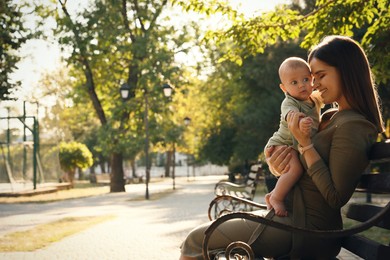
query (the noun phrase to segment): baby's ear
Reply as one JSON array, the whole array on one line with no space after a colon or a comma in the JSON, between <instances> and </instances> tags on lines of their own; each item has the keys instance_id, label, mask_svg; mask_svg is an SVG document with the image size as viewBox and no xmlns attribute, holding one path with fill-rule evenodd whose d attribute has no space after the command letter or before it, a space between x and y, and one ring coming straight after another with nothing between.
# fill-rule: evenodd
<instances>
[{"instance_id":1,"label":"baby's ear","mask_svg":"<svg viewBox=\"0 0 390 260\"><path fill-rule=\"evenodd\" d=\"M282 82L281 84L280 82L279 86L281 90L285 93L287 92Z\"/></svg>"}]
</instances>

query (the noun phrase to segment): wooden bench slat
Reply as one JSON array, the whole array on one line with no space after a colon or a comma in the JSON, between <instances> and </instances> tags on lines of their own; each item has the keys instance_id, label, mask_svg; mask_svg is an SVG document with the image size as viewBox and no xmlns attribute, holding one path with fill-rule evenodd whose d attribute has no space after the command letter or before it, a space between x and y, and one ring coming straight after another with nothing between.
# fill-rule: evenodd
<instances>
[{"instance_id":1,"label":"wooden bench slat","mask_svg":"<svg viewBox=\"0 0 390 260\"><path fill-rule=\"evenodd\" d=\"M390 189L390 173L383 173L378 174L373 173L369 174L364 174L361 176L361 180L358 185L357 187L357 191L361 192L380 193L389 193Z\"/></svg>"},{"instance_id":2,"label":"wooden bench slat","mask_svg":"<svg viewBox=\"0 0 390 260\"><path fill-rule=\"evenodd\" d=\"M366 260L382 259L384 260L390 258L390 246L387 246L370 239L368 239L360 235L355 235L347 237L343 240L342 247L350 251L362 258Z\"/></svg>"},{"instance_id":3,"label":"wooden bench slat","mask_svg":"<svg viewBox=\"0 0 390 260\"><path fill-rule=\"evenodd\" d=\"M383 208L383 207L370 204L365 204L351 203L348 208L346 215L346 217L360 222L364 222L368 220L380 212ZM376 226L381 228L390 229L390 212L387 212L387 213L383 219L383 220L379 222Z\"/></svg>"},{"instance_id":4,"label":"wooden bench slat","mask_svg":"<svg viewBox=\"0 0 390 260\"><path fill-rule=\"evenodd\" d=\"M389 139L385 141L387 142L378 142L373 145L370 151L369 157L372 163L373 162L379 162L381 163L390 161L390 148L389 150L390 143L390 139Z\"/></svg>"}]
</instances>

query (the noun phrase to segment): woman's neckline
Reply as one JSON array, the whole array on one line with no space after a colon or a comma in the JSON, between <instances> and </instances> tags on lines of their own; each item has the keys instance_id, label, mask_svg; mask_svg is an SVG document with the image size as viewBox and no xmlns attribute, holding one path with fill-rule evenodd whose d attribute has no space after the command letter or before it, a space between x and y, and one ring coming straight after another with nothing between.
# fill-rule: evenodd
<instances>
[{"instance_id":1,"label":"woman's neckline","mask_svg":"<svg viewBox=\"0 0 390 260\"><path fill-rule=\"evenodd\" d=\"M336 108L331 108L324 112L324 113L321 117L321 122L319 127L319 131L321 131L325 129L331 124L334 119L343 114L346 113L353 111L354 110L350 109L339 110Z\"/></svg>"}]
</instances>

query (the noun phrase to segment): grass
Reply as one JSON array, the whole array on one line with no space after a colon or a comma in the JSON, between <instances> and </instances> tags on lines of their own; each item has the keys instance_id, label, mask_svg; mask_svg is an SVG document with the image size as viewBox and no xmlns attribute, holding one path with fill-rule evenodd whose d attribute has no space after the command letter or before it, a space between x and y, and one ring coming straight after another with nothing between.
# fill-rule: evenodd
<instances>
[{"instance_id":1,"label":"grass","mask_svg":"<svg viewBox=\"0 0 390 260\"><path fill-rule=\"evenodd\" d=\"M107 216L75 217L64 218L57 221L45 224L39 225L29 230L11 233L7 234L0 238L0 252L16 252L33 251L45 247L66 237L86 229L92 226L114 218L114 216L109 215ZM108 194L111 188L107 185L104 186L82 182L75 184L75 188L67 190L60 190L54 193L50 193L23 197L0 197L0 203L45 203L70 199L73 199ZM155 200L160 199L174 192L170 188L169 190L158 192L151 192L149 200ZM145 201L145 196L136 196L128 200L131 201Z\"/></svg>"},{"instance_id":2,"label":"grass","mask_svg":"<svg viewBox=\"0 0 390 260\"><path fill-rule=\"evenodd\" d=\"M388 245L390 241L390 230L388 230L374 226L367 230L359 234L365 237L379 242L383 244ZM379 205L387 203L389 200L389 195L387 194L372 194L372 198L371 198L374 203L375 204L379 204ZM355 192L353 195L352 199L357 201L359 203L364 203L366 200L366 193ZM354 226L358 224L360 224L360 222L350 219L344 218L343 221L344 224L344 228L349 228Z\"/></svg>"},{"instance_id":3,"label":"grass","mask_svg":"<svg viewBox=\"0 0 390 260\"><path fill-rule=\"evenodd\" d=\"M103 216L73 217L69 217L45 224L39 225L29 230L16 232L8 234L0 238L0 252L8 252L33 251L45 247L66 237L86 229L92 226L115 218L111 215L107 215Z\"/></svg>"},{"instance_id":4,"label":"grass","mask_svg":"<svg viewBox=\"0 0 390 260\"><path fill-rule=\"evenodd\" d=\"M46 203L64 200L81 198L94 196L106 194L110 193L110 189L109 184L101 185L103 184L92 184L89 182L84 181L80 181L75 183L74 189L64 190L60 190L56 192L36 195L31 196L9 197L0 197L0 204L27 203ZM171 189L163 191L157 192L151 192L149 200L155 200L160 199L174 192ZM129 199L129 201L144 201L146 196L141 195ZM161 179L155 178L157 179L152 179L150 183L154 183L161 182ZM131 184L134 185L144 185L142 184Z\"/></svg>"},{"instance_id":5,"label":"grass","mask_svg":"<svg viewBox=\"0 0 390 260\"><path fill-rule=\"evenodd\" d=\"M377 241L382 244L388 245L390 240L389 241L390 235L390 231L388 230L376 227L371 227L371 228L359 234L367 238ZM349 228L354 226L360 222L355 221L350 219L344 219L344 228Z\"/></svg>"},{"instance_id":6,"label":"grass","mask_svg":"<svg viewBox=\"0 0 390 260\"><path fill-rule=\"evenodd\" d=\"M32 196L10 197L0 197L0 203L44 203L57 201L71 199L87 197L100 195L109 193L110 189L108 185L103 186L89 183L82 182L75 184L75 188L67 190L60 190L56 192L52 193L42 194Z\"/></svg>"}]
</instances>

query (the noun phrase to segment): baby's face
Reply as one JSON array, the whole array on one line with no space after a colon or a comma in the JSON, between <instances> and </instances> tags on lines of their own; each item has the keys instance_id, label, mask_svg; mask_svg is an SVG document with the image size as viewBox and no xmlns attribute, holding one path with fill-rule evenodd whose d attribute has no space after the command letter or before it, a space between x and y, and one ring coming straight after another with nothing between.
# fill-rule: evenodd
<instances>
[{"instance_id":1,"label":"baby's face","mask_svg":"<svg viewBox=\"0 0 390 260\"><path fill-rule=\"evenodd\" d=\"M307 100L313 91L312 76L308 68L302 67L296 68L287 68L281 73L282 89L293 97L297 99L302 101Z\"/></svg>"}]
</instances>

